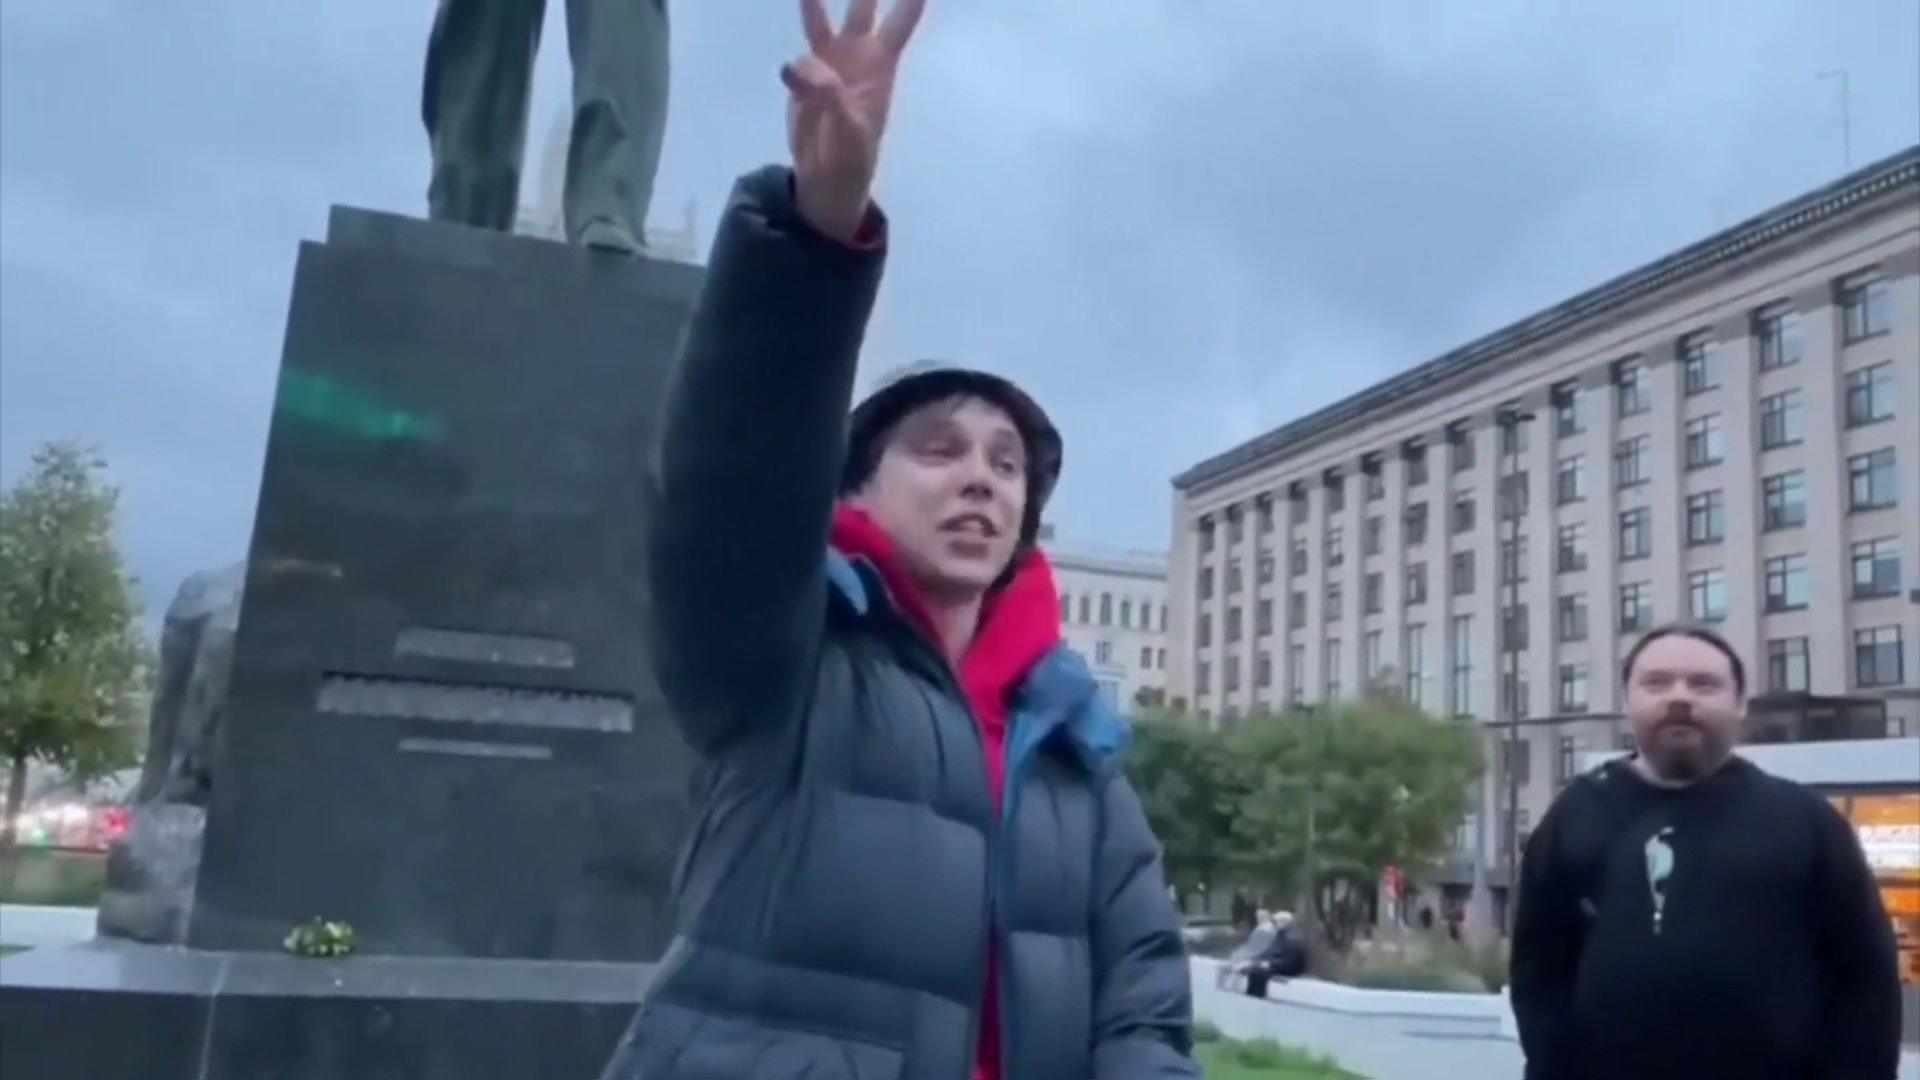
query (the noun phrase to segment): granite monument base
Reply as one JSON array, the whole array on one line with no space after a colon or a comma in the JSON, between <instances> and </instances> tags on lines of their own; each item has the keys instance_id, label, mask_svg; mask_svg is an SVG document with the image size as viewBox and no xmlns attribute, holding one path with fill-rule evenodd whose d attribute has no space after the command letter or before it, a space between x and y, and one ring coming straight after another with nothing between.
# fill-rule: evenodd
<instances>
[{"instance_id":1,"label":"granite monument base","mask_svg":"<svg viewBox=\"0 0 1920 1080\"><path fill-rule=\"evenodd\" d=\"M593 962L384 957L313 960L285 954L193 950L98 939L83 945L37 950L9 957L0 969L0 1077L13 1080L471 1080L486 1078L594 1080L637 1006L650 966Z\"/></svg>"}]
</instances>

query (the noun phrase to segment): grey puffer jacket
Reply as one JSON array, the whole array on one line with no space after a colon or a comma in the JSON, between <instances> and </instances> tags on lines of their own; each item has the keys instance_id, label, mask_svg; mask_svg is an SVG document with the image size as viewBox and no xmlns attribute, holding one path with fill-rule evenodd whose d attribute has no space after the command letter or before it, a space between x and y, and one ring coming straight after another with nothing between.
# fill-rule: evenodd
<instances>
[{"instance_id":1,"label":"grey puffer jacket","mask_svg":"<svg viewBox=\"0 0 1920 1080\"><path fill-rule=\"evenodd\" d=\"M826 548L858 349L880 276L883 252L845 247L813 233L796 214L787 170L770 168L742 179L719 228L706 286L668 399L651 513L656 667L685 734L708 760L704 798L676 877L680 926L606 1075L609 1079L965 1080L972 1064L988 949L997 950L1004 1080L1192 1077L1189 969L1155 845L1136 795L1116 767L1126 732L1097 696L1084 662L1062 647L1043 659L1014 694L1008 722L1005 799L996 814L976 724L951 669L893 606L875 568Z\"/></svg>"}]
</instances>

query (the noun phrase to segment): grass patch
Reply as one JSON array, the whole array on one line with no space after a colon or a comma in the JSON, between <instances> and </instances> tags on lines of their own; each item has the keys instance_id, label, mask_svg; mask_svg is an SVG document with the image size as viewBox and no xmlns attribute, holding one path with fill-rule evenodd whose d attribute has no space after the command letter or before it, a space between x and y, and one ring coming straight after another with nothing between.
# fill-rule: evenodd
<instances>
[{"instance_id":1,"label":"grass patch","mask_svg":"<svg viewBox=\"0 0 1920 1080\"><path fill-rule=\"evenodd\" d=\"M1245 1042L1220 1038L1198 1042L1195 1054L1209 1080L1363 1080L1356 1075L1341 1069L1329 1058L1264 1039Z\"/></svg>"}]
</instances>

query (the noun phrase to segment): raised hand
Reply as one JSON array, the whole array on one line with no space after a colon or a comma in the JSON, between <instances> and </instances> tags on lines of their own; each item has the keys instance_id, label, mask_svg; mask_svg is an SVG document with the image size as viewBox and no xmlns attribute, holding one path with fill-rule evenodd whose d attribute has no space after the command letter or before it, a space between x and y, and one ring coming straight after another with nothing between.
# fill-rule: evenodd
<instances>
[{"instance_id":1,"label":"raised hand","mask_svg":"<svg viewBox=\"0 0 1920 1080\"><path fill-rule=\"evenodd\" d=\"M876 29L877 0L851 0L841 30L834 31L822 0L801 0L801 13L809 52L781 68L782 80L789 89L788 124L800 212L817 230L843 241L854 239L867 209L900 58L922 15L926 0L899 0Z\"/></svg>"}]
</instances>

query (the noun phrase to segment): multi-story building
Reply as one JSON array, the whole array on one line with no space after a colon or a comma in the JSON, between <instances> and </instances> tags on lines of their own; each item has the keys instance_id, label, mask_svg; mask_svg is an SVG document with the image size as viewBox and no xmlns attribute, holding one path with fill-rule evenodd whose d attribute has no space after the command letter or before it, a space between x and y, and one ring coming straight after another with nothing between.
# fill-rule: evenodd
<instances>
[{"instance_id":1,"label":"multi-story building","mask_svg":"<svg viewBox=\"0 0 1920 1080\"><path fill-rule=\"evenodd\" d=\"M1048 531L1042 543L1054 569L1067 642L1088 660L1100 692L1117 712L1128 714L1163 702L1168 655L1166 637L1168 620L1167 561L1163 553L1104 550L1054 544Z\"/></svg>"},{"instance_id":2,"label":"multi-story building","mask_svg":"<svg viewBox=\"0 0 1920 1080\"><path fill-rule=\"evenodd\" d=\"M1585 752L1617 741L1618 664L1639 631L1682 618L1715 624L1745 657L1777 738L1833 726L1895 734L1920 730L1920 146L1911 148L1198 464L1174 480L1169 695L1218 720L1346 695L1385 680L1433 714L1524 722L1490 740L1487 794L1462 836L1496 884L1508 871L1492 856L1523 836Z\"/></svg>"}]
</instances>

